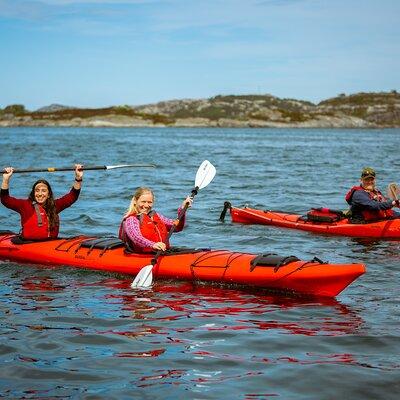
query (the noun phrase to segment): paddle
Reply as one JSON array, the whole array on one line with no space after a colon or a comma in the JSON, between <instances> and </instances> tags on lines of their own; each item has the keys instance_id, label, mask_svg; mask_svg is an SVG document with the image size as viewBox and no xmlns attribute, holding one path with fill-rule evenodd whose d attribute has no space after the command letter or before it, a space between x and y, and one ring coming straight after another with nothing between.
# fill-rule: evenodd
<instances>
[{"instance_id":1,"label":"paddle","mask_svg":"<svg viewBox=\"0 0 400 400\"><path fill-rule=\"evenodd\" d=\"M394 200L398 201L398 195L399 189L396 183L393 182L388 185L388 194L391 199Z\"/></svg>"},{"instance_id":2,"label":"paddle","mask_svg":"<svg viewBox=\"0 0 400 400\"><path fill-rule=\"evenodd\" d=\"M139 167L148 168L152 168L157 167L153 164L124 164L120 165L107 166L105 165L99 166L84 166L81 170L104 170L120 168L141 168ZM69 171L73 171L76 169L73 167L64 167L60 168L54 167L49 167L47 168L38 168L18 169L14 169L12 173L19 173L42 172L48 172Z\"/></svg>"},{"instance_id":3,"label":"paddle","mask_svg":"<svg viewBox=\"0 0 400 400\"><path fill-rule=\"evenodd\" d=\"M204 160L198 169L195 179L195 186L191 193L191 199L197 194L199 190L207 186L213 179L216 173L216 169L209 161ZM149 287L152 283L152 272L153 268L156 264L159 257L163 252L159 250L151 261L151 264L147 265L140 270L131 284L131 288ZM181 220L185 214L188 208L187 202L184 207L181 211L178 216L178 224L175 224L172 226L168 234L168 240L175 230L176 225L178 225Z\"/></svg>"}]
</instances>

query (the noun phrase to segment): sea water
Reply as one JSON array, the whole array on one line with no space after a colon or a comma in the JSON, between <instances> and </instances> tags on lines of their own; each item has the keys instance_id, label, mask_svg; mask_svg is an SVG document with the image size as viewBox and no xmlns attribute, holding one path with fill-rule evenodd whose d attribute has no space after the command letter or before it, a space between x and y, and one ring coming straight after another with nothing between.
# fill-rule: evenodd
<instances>
[{"instance_id":1,"label":"sea water","mask_svg":"<svg viewBox=\"0 0 400 400\"><path fill-rule=\"evenodd\" d=\"M304 213L311 207L347 208L344 197L348 189L357 183L362 168L369 165L377 170L377 184L384 191L390 182L399 181L399 130L242 129L0 128L1 166L28 167L70 167L76 162L88 165L111 165L137 163L157 164L155 169L136 168L85 172L82 192L79 201L62 213L61 235L116 235L122 217L137 186L148 186L154 189L156 197L155 209L173 219L181 202L192 190L198 165L207 158L216 168L218 173L210 185L200 191L188 213L186 230L173 236L173 245L220 248L258 253L272 252L307 259L316 256L331 263L364 262L368 271L334 299L292 297L251 290L169 281L156 281L149 291L130 290L131 277L62 268L0 263L0 308L1 324L0 349L0 397L32 399L244 399L258 400L277 397L284 399L397 399L400 391L399 319L400 241L362 241L345 237L323 236L294 230L256 225L248 226L218 221L224 203ZM14 174L10 184L11 195L26 198L35 179L46 177L50 182L57 197L63 195L73 182L73 172L47 174ZM19 215L1 206L0 228L18 231Z\"/></svg>"}]
</instances>

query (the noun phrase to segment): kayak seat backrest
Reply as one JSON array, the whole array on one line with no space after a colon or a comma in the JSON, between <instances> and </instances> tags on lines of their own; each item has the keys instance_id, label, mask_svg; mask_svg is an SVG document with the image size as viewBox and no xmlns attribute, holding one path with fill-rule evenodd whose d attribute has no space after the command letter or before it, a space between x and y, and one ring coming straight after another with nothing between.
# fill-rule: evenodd
<instances>
[{"instance_id":1,"label":"kayak seat backrest","mask_svg":"<svg viewBox=\"0 0 400 400\"><path fill-rule=\"evenodd\" d=\"M35 240L25 239L22 237L18 235L17 235L10 239L12 243L16 245L20 245L36 243L54 241L58 239L56 238L48 238L39 240Z\"/></svg>"},{"instance_id":2,"label":"kayak seat backrest","mask_svg":"<svg viewBox=\"0 0 400 400\"><path fill-rule=\"evenodd\" d=\"M0 235L9 235L7 234L15 235L15 233L9 230L0 230Z\"/></svg>"},{"instance_id":3,"label":"kayak seat backrest","mask_svg":"<svg viewBox=\"0 0 400 400\"><path fill-rule=\"evenodd\" d=\"M209 251L212 249L208 248L197 248L179 247L175 246L170 248L165 252L161 254L166 255L179 255L196 253L200 252ZM138 254L138 253L138 252L131 249L132 248L126 247L125 252L129 254L129 253ZM155 255L156 251L147 254L151 254ZM140 254L145 254L147 253L139 253Z\"/></svg>"},{"instance_id":4,"label":"kayak seat backrest","mask_svg":"<svg viewBox=\"0 0 400 400\"><path fill-rule=\"evenodd\" d=\"M295 256L281 256L274 253L268 253L264 254L260 254L255 257L250 263L250 269L251 273L256 267L274 267L276 272L279 268L292 262L299 261L299 259Z\"/></svg>"},{"instance_id":5,"label":"kayak seat backrest","mask_svg":"<svg viewBox=\"0 0 400 400\"><path fill-rule=\"evenodd\" d=\"M125 242L120 239L116 237L105 237L101 238L94 238L82 241L78 247L75 252L77 252L81 248L89 248L88 255L93 249L97 249L104 250L100 254L100 256L104 254L105 251L118 248L125 247Z\"/></svg>"}]
</instances>

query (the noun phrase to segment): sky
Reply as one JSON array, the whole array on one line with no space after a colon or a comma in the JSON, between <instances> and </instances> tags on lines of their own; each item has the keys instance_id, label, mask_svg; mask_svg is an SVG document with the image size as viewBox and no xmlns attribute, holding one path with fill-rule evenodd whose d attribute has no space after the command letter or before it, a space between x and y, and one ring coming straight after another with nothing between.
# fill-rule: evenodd
<instances>
[{"instance_id":1,"label":"sky","mask_svg":"<svg viewBox=\"0 0 400 400\"><path fill-rule=\"evenodd\" d=\"M13 104L23 104L30 111L53 103L81 107L105 107L113 105L138 105L173 99L200 98L232 94L269 94L279 97L311 101L315 103L342 93L372 92L400 90L400 1L395 0L0 0L0 108Z\"/></svg>"}]
</instances>

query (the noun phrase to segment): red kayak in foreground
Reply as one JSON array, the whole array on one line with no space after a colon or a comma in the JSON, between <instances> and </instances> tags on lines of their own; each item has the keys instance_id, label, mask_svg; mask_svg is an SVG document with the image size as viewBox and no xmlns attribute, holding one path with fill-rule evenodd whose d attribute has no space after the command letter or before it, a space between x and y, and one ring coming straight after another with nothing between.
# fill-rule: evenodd
<instances>
[{"instance_id":1,"label":"red kayak in foreground","mask_svg":"<svg viewBox=\"0 0 400 400\"><path fill-rule=\"evenodd\" d=\"M316 258L309 261L303 261L294 256L282 257L275 254L260 254L260 255L222 250L196 249L177 249L159 257L153 271L155 279L161 278L194 281L207 281L224 284L231 284L270 289L307 295L333 297L337 295L357 278L365 272L365 266L361 264L328 264ZM134 275L151 262L153 254L139 254L126 252L123 242L116 238L98 238L82 236L38 242L24 243L12 232L0 232L0 260L23 263L58 266L67 266Z\"/></svg>"},{"instance_id":2,"label":"red kayak in foreground","mask_svg":"<svg viewBox=\"0 0 400 400\"><path fill-rule=\"evenodd\" d=\"M312 221L307 219L307 217L298 214L279 211L267 210L260 210L247 207L241 208L237 208L230 205L230 203L226 202L221 220L225 215L226 209L229 209L232 221L236 223L251 224L259 224L276 226L295 229L317 233L364 238L389 239L400 239L400 219L391 219L368 223L363 223L355 224L350 222L348 218L343 218L333 222Z\"/></svg>"}]
</instances>

